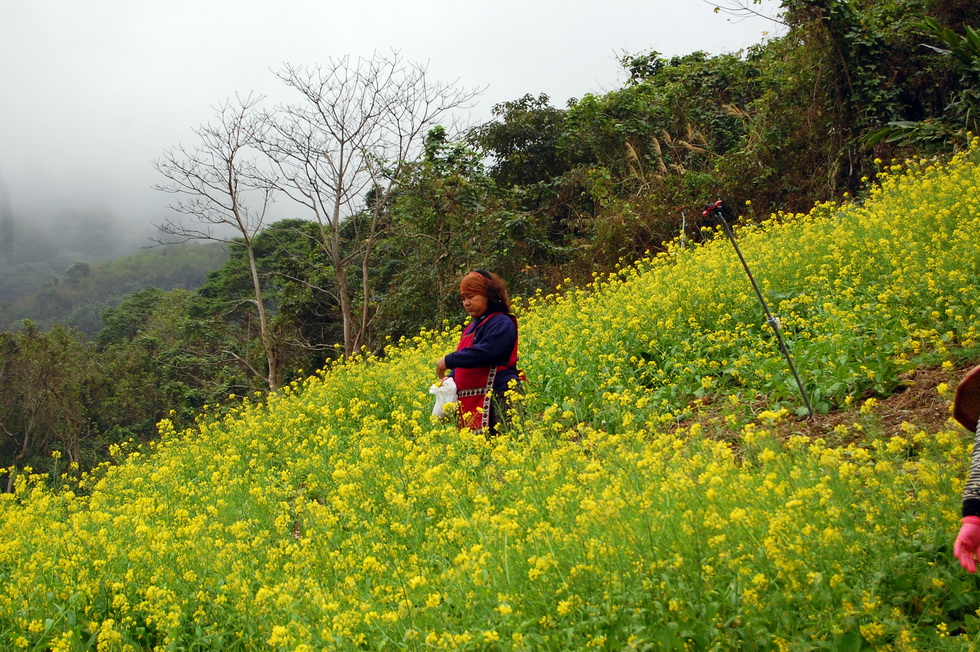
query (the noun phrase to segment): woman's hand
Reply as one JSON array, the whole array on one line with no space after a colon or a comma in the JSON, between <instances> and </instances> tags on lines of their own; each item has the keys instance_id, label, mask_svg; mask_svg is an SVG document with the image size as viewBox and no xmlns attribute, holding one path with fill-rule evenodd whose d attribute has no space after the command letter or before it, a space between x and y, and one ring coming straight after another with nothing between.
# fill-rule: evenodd
<instances>
[{"instance_id":1,"label":"woman's hand","mask_svg":"<svg viewBox=\"0 0 980 652\"><path fill-rule=\"evenodd\" d=\"M957 558L964 569L971 573L975 573L977 569L976 555L980 546L980 519L976 516L967 516L962 518L962 525L954 545L954 554Z\"/></svg>"},{"instance_id":2,"label":"woman's hand","mask_svg":"<svg viewBox=\"0 0 980 652\"><path fill-rule=\"evenodd\" d=\"M446 365L445 357L441 357L436 363L436 370L438 379L443 379L448 371L448 367Z\"/></svg>"}]
</instances>

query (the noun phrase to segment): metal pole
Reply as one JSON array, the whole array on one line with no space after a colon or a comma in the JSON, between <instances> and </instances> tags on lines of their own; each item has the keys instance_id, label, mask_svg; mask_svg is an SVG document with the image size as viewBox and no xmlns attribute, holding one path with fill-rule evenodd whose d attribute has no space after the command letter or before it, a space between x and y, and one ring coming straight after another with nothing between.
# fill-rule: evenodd
<instances>
[{"instance_id":1,"label":"metal pole","mask_svg":"<svg viewBox=\"0 0 980 652\"><path fill-rule=\"evenodd\" d=\"M778 320L772 315L739 247L733 233L724 216L722 209L723 204L720 200L713 205L705 209L703 216L706 217L712 213L716 215L720 221L727 237L732 244L753 287L766 316L766 320L776 336L781 350L788 363L806 407L810 417L814 416L814 412L786 345L781 335Z\"/></svg>"}]
</instances>

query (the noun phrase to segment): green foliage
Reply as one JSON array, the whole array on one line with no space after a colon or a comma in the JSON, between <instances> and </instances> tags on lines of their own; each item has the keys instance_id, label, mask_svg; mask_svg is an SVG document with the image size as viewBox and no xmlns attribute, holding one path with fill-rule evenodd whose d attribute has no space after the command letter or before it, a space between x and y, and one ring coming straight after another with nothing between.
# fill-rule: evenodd
<instances>
[{"instance_id":1,"label":"green foliage","mask_svg":"<svg viewBox=\"0 0 980 652\"><path fill-rule=\"evenodd\" d=\"M144 328L151 314L167 296L163 290L151 286L127 295L123 299L118 305L108 309L102 313L102 320L103 324L96 337L96 344L102 347L115 343L130 341Z\"/></svg>"},{"instance_id":2,"label":"green foliage","mask_svg":"<svg viewBox=\"0 0 980 652\"><path fill-rule=\"evenodd\" d=\"M3 380L3 390L0 394L0 468L28 465L44 471L52 471L51 451L56 451L66 463L79 464L91 458L91 440L86 437L90 428L88 407L97 394L99 371L91 345L81 340L75 332L58 325L44 332L31 322L26 322L20 331L0 333L0 376Z\"/></svg>"},{"instance_id":3,"label":"green foliage","mask_svg":"<svg viewBox=\"0 0 980 652\"><path fill-rule=\"evenodd\" d=\"M234 345L218 322L193 317L194 295L184 290L160 291L153 287L131 295L104 315L105 325L95 338L101 347L98 358L105 385L104 396L98 405L91 406L93 417L105 441L115 443L132 438L145 442L155 436L157 422L168 416L177 423L189 423L204 405L218 405L227 402L229 395L245 395L263 387L228 354Z\"/></svg>"},{"instance_id":4,"label":"green foliage","mask_svg":"<svg viewBox=\"0 0 980 652\"><path fill-rule=\"evenodd\" d=\"M759 211L803 211L814 201L856 193L863 177L872 175L868 145L883 159L910 151L907 146L930 145L930 151L946 151L965 140L950 141L950 126L963 134L964 109L977 80L955 69L954 62L923 46L922 20L932 11L944 19L980 19L976 5L962 6L959 14L943 4L921 0L789 0L782 11L790 32L744 53L710 57L701 52L665 60L655 51L621 57L629 78L624 88L600 95L587 95L562 111L547 105L547 98L530 96L495 107L497 119L475 130L471 137L492 159L490 174L500 186L516 189L517 207L547 221L551 241L576 245L584 256L570 265L587 275L595 263L607 269L622 257L629 261L678 233L676 206L698 206L721 195L735 206L750 198ZM871 138L885 126L921 125L912 138L898 139L893 131ZM969 49L959 48L961 65L970 65ZM950 35L946 42L967 43L969 36Z\"/></svg>"},{"instance_id":5,"label":"green foliage","mask_svg":"<svg viewBox=\"0 0 980 652\"><path fill-rule=\"evenodd\" d=\"M340 318L337 312L336 283L321 244L317 224L304 220L290 219L277 222L262 230L253 238L252 245L260 277L271 334L287 381L299 369L319 367L340 336ZM265 365L265 354L260 342L250 267L246 247L232 244L230 257L221 268L211 273L198 292L198 299L189 312L192 317L206 320L222 333L237 364L260 375Z\"/></svg>"},{"instance_id":6,"label":"green foliage","mask_svg":"<svg viewBox=\"0 0 980 652\"><path fill-rule=\"evenodd\" d=\"M109 446L132 439L145 442L157 436L156 424L167 415L178 424L190 424L203 405L221 405L233 394L243 395L257 389L253 380L229 356L230 343L221 339L223 332L212 324L190 317L193 295L183 290L164 291L150 287L130 295L103 315L105 324L92 342L79 332L56 324L46 331L27 321L20 330L0 333L0 374L6 387L0 398L0 468L32 468L50 472L60 459L65 471L91 470L107 457Z\"/></svg>"},{"instance_id":7,"label":"green foliage","mask_svg":"<svg viewBox=\"0 0 980 652\"><path fill-rule=\"evenodd\" d=\"M57 281L59 274L48 262L23 262L4 267L4 272L0 278L0 287L7 302L11 301L21 296L39 292Z\"/></svg>"},{"instance_id":8,"label":"green foliage","mask_svg":"<svg viewBox=\"0 0 980 652\"><path fill-rule=\"evenodd\" d=\"M572 244L580 227L581 215L590 213L594 204L583 186L571 152L562 144L568 129L567 112L551 106L547 95L540 95L536 98L529 94L517 100L494 106L493 114L499 118L470 131L467 139L484 155L493 160L489 175L499 190L498 197L513 209L515 221L508 221L510 240L531 245L532 260L518 259L525 266L542 262L555 263L567 260L565 247Z\"/></svg>"},{"instance_id":9,"label":"green foliage","mask_svg":"<svg viewBox=\"0 0 980 652\"><path fill-rule=\"evenodd\" d=\"M551 106L548 96L543 94L536 98L528 94L519 99L494 106L492 113L498 119L487 123L474 130L469 136L485 153L493 157L495 162L491 175L495 182L504 188L516 185L529 186L545 183L567 171L569 167L568 162L564 160L559 145L559 140L564 131L565 112Z\"/></svg>"},{"instance_id":10,"label":"green foliage","mask_svg":"<svg viewBox=\"0 0 980 652\"><path fill-rule=\"evenodd\" d=\"M412 166L391 210L386 234L378 246L378 273L379 309L375 332L382 338L397 339L462 315L458 297L458 281L465 273L477 267L500 270L517 294L528 293L548 285L536 273L531 261L540 261L556 251L540 221L516 208L512 194L500 191L497 183L485 169L481 156L465 144L448 142L443 130L433 130L426 140L426 157Z\"/></svg>"},{"instance_id":11,"label":"green foliage","mask_svg":"<svg viewBox=\"0 0 980 652\"><path fill-rule=\"evenodd\" d=\"M962 36L930 16L926 16L917 26L928 37L939 40L943 48L927 43L921 45L939 55L931 57L941 63L944 70L937 71L938 64L929 65L929 92L942 92L944 101L931 109L906 118L889 121L888 125L865 136L866 144L873 145L884 142L901 146L935 146L950 142L962 145L968 142L970 133L976 133L980 124L977 114L980 109L980 94L976 89L980 81L980 36L968 25L964 24ZM960 78L954 79L953 72ZM942 82L936 83L937 76Z\"/></svg>"},{"instance_id":12,"label":"green foliage","mask_svg":"<svg viewBox=\"0 0 980 652\"><path fill-rule=\"evenodd\" d=\"M953 69L951 62L923 45L922 23L933 10L945 16L949 8L923 0L883 0L862 3L851 0L795 0L785 3L785 17L791 27L787 42L766 49L772 64L763 67L767 72L781 70L772 55L779 55L785 64L779 77L770 77L772 90L779 94L759 107L769 117L764 124L772 126L774 117L787 126L779 130L783 150L803 157L797 166L781 157L773 168L789 174L785 177L810 199L829 198L858 189L862 177L871 175L866 152L869 145L879 157L888 158L926 151L950 151L952 146L964 146L966 139L950 140L951 108L962 89L969 86ZM975 2L958 19L980 18ZM769 149L777 142L766 138L759 143ZM777 103L788 103L795 110L779 109ZM799 211L801 206L792 204L784 207Z\"/></svg>"}]
</instances>

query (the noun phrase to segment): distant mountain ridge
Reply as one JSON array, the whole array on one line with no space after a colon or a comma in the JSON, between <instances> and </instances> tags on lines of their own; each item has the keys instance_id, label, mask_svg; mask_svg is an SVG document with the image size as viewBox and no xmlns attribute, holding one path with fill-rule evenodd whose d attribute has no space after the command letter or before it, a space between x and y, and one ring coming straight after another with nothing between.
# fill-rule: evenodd
<instances>
[{"instance_id":1,"label":"distant mountain ridge","mask_svg":"<svg viewBox=\"0 0 980 652\"><path fill-rule=\"evenodd\" d=\"M32 320L44 329L56 323L69 325L91 336L101 327L101 311L117 304L125 295L149 286L164 290L181 289L193 290L201 285L209 273L221 267L228 256L226 247L222 243L190 244L147 249L111 260L93 262L77 261L56 277L50 265L40 262L24 262L11 266L0 265L4 281L0 281L0 330L15 329L22 320ZM10 282L23 274L42 275L41 288L15 295L16 282Z\"/></svg>"}]
</instances>

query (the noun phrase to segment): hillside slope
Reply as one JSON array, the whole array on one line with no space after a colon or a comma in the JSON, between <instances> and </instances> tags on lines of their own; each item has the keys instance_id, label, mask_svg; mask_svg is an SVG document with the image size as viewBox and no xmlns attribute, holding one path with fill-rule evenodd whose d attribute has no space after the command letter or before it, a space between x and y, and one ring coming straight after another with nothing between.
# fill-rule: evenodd
<instances>
[{"instance_id":1,"label":"hillside slope","mask_svg":"<svg viewBox=\"0 0 980 652\"><path fill-rule=\"evenodd\" d=\"M762 226L739 229L740 244L780 322L812 402L828 416L798 421L799 395L730 245L721 237L629 266L589 287L526 300L521 311L522 365L530 378L523 422L492 441L429 419L433 361L453 347L460 328L426 333L388 349L386 356L334 365L257 405L245 404L221 420L202 415L197 428L178 433L164 420L159 442L145 450L119 451L119 460L75 485L23 475L0 503L0 643L24 648L103 649L545 648L722 649L969 649L980 630L976 581L958 568L950 552L971 437L943 414L955 375L977 356L980 209L978 147L947 164L925 161L887 170L862 204L817 206L809 215L779 215ZM883 419L880 401L909 385L932 405L932 418Z\"/></svg>"}]
</instances>

